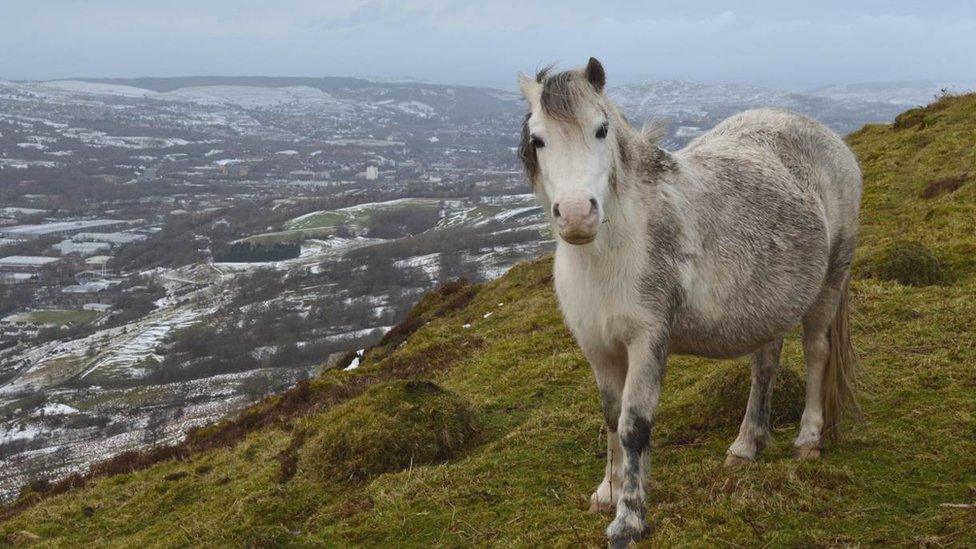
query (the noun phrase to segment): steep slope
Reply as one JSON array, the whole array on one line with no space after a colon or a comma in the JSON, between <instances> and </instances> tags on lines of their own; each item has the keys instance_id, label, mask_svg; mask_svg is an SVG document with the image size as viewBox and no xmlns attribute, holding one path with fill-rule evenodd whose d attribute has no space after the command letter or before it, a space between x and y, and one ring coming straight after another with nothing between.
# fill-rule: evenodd
<instances>
[{"instance_id":1,"label":"steep slope","mask_svg":"<svg viewBox=\"0 0 976 549\"><path fill-rule=\"evenodd\" d=\"M604 447L597 394L587 365L562 325L551 288L550 259L514 267L504 278L479 286L453 285L431 294L353 370L332 372L248 410L239 418L192 434L182 447L116 460L101 471L133 470L90 480L57 495L28 490L0 524L0 540L67 546L112 543L124 545L332 545L479 546L600 545L607 518L587 514L585 500L601 476ZM745 360L718 362L681 357L672 360L654 438L650 517L654 532L647 545L831 546L836 545L966 545L976 539L974 509L944 504L973 504L976 497L976 292L976 185L971 179L976 163L976 96L949 98L902 115L893 126L869 126L849 137L865 171L864 228L853 291L855 341L861 352L864 419L817 462L799 464L790 458L799 410L801 357L795 333L788 340L774 398L774 440L759 463L735 470L722 467L723 453L733 438L746 400L748 373ZM941 285L907 286L886 280L882 264L893 242L907 238L923 242L949 274Z\"/></svg>"}]
</instances>

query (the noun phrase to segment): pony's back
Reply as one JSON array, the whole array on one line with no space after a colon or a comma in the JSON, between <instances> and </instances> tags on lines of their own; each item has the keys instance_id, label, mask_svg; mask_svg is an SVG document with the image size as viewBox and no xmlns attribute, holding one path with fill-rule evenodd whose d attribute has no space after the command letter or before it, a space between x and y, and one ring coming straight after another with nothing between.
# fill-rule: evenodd
<instances>
[{"instance_id":1,"label":"pony's back","mask_svg":"<svg viewBox=\"0 0 976 549\"><path fill-rule=\"evenodd\" d=\"M862 190L861 174L856 158L843 139L819 121L785 109L770 108L745 111L727 119L708 132L698 137L677 154L681 156L704 157L724 154L733 150L740 154L750 149L774 154L792 175L799 187L816 191L822 202L832 237L849 238L856 236L858 211Z\"/></svg>"}]
</instances>

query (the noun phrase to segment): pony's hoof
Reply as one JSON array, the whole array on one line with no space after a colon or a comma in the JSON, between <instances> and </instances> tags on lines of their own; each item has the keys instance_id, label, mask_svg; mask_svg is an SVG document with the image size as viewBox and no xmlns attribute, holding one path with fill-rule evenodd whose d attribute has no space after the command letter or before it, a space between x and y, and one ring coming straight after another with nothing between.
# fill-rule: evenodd
<instances>
[{"instance_id":1,"label":"pony's hoof","mask_svg":"<svg viewBox=\"0 0 976 549\"><path fill-rule=\"evenodd\" d=\"M650 531L650 527L644 520L641 513L637 513L631 510L624 514L616 517L607 529L606 534L611 548L625 548L632 542L638 541L646 536Z\"/></svg>"},{"instance_id":2,"label":"pony's hoof","mask_svg":"<svg viewBox=\"0 0 976 549\"><path fill-rule=\"evenodd\" d=\"M601 502L594 498L591 498L589 507L588 512L592 514L609 514L615 512L616 507L613 503L605 502Z\"/></svg>"},{"instance_id":3,"label":"pony's hoof","mask_svg":"<svg viewBox=\"0 0 976 549\"><path fill-rule=\"evenodd\" d=\"M637 541L632 539L626 538L620 538L613 540L609 540L609 549L626 549L632 542Z\"/></svg>"},{"instance_id":4,"label":"pony's hoof","mask_svg":"<svg viewBox=\"0 0 976 549\"><path fill-rule=\"evenodd\" d=\"M819 445L810 443L812 444L805 444L796 448L796 452L795 455L796 459L802 461L819 459L821 456L821 449Z\"/></svg>"},{"instance_id":5,"label":"pony's hoof","mask_svg":"<svg viewBox=\"0 0 976 549\"><path fill-rule=\"evenodd\" d=\"M728 467L736 467L745 465L753 463L753 460L746 458L730 453L728 453L725 460L724 465Z\"/></svg>"},{"instance_id":6,"label":"pony's hoof","mask_svg":"<svg viewBox=\"0 0 976 549\"><path fill-rule=\"evenodd\" d=\"M617 498L613 495L619 495L620 487L614 488L609 481L605 479L590 496L589 501L589 513L614 513L616 509Z\"/></svg>"}]
</instances>

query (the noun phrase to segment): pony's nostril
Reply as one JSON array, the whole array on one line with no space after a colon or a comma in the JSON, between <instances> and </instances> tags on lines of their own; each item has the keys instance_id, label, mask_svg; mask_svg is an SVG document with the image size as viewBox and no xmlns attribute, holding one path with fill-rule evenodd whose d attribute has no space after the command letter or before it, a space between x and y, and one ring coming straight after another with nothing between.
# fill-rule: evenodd
<instances>
[{"instance_id":1,"label":"pony's nostril","mask_svg":"<svg viewBox=\"0 0 976 549\"><path fill-rule=\"evenodd\" d=\"M553 216L557 218L561 216L558 203L553 206Z\"/></svg>"},{"instance_id":2,"label":"pony's nostril","mask_svg":"<svg viewBox=\"0 0 976 549\"><path fill-rule=\"evenodd\" d=\"M589 198L589 202L591 206L591 213L597 210L598 206L597 201L593 198Z\"/></svg>"}]
</instances>

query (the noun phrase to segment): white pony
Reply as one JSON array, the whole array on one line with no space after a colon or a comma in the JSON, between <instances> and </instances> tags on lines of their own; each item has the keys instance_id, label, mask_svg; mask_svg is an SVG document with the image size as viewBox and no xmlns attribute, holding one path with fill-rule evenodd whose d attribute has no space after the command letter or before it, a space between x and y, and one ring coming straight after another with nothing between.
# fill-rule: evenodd
<instances>
[{"instance_id":1,"label":"white pony","mask_svg":"<svg viewBox=\"0 0 976 549\"><path fill-rule=\"evenodd\" d=\"M670 153L658 148L653 132L635 132L604 93L606 77L602 65L592 57L584 69L520 77L520 88L531 109L525 119L519 155L539 201L558 235L555 259L555 286L564 318L593 369L601 395L609 436L605 477L591 497L592 510L615 509L616 515L606 534L618 546L645 535L645 462L667 357L672 353L724 358L752 355L752 388L739 435L728 450L727 464L754 461L768 440L771 385L778 364L784 333L802 322L806 380L806 401L796 445L798 459L819 457L823 438L854 400L851 374L856 359L849 339L847 293L850 265L857 237L861 179L857 161L842 139L819 122L784 110L752 110L731 117L678 152Z\"/></svg>"}]
</instances>

